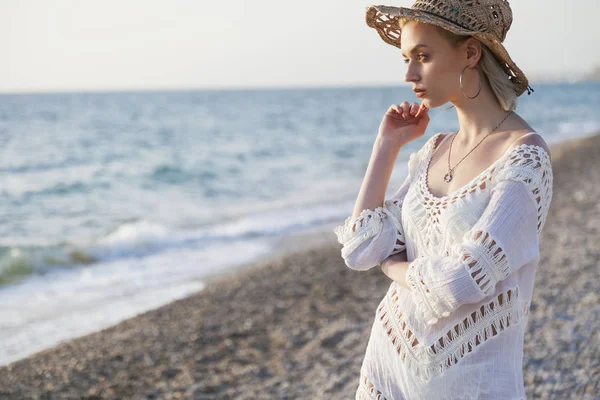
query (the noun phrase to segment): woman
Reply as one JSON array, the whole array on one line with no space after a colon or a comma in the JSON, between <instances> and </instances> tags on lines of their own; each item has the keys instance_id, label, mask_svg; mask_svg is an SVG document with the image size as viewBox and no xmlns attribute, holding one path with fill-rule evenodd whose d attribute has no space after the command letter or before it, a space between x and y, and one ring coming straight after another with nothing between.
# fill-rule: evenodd
<instances>
[{"instance_id":1,"label":"woman","mask_svg":"<svg viewBox=\"0 0 600 400\"><path fill-rule=\"evenodd\" d=\"M550 151L544 140L515 111L518 96L529 89L525 75L518 69L502 45L513 16L507 0L418 0L410 9L372 5L367 11L367 21L386 42L401 48L407 67L405 78L419 94L423 104L405 102L390 107L381 122L366 173L352 215L335 230L347 267L362 271L378 266L393 281L377 309L361 370L356 399L526 399L522 373L523 341L539 255L539 241L552 196L552 174ZM457 133L435 133L418 152L410 154L407 178L392 198L383 200L397 155L406 144L424 135L429 119L428 110L450 101L456 109L460 128Z\"/></svg>"}]
</instances>

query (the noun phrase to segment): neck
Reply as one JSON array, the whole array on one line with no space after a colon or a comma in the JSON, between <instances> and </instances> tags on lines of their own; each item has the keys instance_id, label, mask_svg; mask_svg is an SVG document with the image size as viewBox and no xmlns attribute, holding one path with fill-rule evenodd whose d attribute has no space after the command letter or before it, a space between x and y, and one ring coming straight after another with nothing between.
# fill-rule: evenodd
<instances>
[{"instance_id":1,"label":"neck","mask_svg":"<svg viewBox=\"0 0 600 400\"><path fill-rule=\"evenodd\" d=\"M475 99L469 99L460 92L460 97L452 102L456 108L457 112L460 129L455 142L469 147L478 143L487 135L494 130L493 134L503 130L503 126L506 126L511 117L510 115L500 126L496 127L509 113L503 109L485 79L481 91ZM470 86L465 88L465 92L472 97L477 93L477 87Z\"/></svg>"}]
</instances>

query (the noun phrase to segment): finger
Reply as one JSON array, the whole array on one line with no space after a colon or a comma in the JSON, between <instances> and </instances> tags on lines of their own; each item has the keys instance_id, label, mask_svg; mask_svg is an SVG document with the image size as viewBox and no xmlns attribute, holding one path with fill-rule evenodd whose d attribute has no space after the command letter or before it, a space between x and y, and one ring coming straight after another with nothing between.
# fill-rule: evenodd
<instances>
[{"instance_id":1,"label":"finger","mask_svg":"<svg viewBox=\"0 0 600 400\"><path fill-rule=\"evenodd\" d=\"M401 104L395 104L394 106L394 110L395 110L399 117L406 118L404 111Z\"/></svg>"},{"instance_id":2,"label":"finger","mask_svg":"<svg viewBox=\"0 0 600 400\"><path fill-rule=\"evenodd\" d=\"M430 117L428 113L429 109L427 107L423 106L418 117L419 124L423 121L425 121L425 123L428 123L430 119Z\"/></svg>"},{"instance_id":3,"label":"finger","mask_svg":"<svg viewBox=\"0 0 600 400\"><path fill-rule=\"evenodd\" d=\"M407 101L403 101L400 106L402 110L402 116L406 118L410 116L410 103Z\"/></svg>"},{"instance_id":4,"label":"finger","mask_svg":"<svg viewBox=\"0 0 600 400\"><path fill-rule=\"evenodd\" d=\"M416 116L420 108L420 105L418 103L414 102L410 107L410 113L412 116Z\"/></svg>"},{"instance_id":5,"label":"finger","mask_svg":"<svg viewBox=\"0 0 600 400\"><path fill-rule=\"evenodd\" d=\"M425 103L421 103L419 107L419 109L415 117L420 117L424 115L428 112L428 108L423 104Z\"/></svg>"}]
</instances>

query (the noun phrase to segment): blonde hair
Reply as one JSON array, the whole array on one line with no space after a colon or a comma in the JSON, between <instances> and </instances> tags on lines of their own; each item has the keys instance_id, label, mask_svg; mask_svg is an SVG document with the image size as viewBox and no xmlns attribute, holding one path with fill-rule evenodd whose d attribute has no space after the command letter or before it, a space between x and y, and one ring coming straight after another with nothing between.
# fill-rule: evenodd
<instances>
[{"instance_id":1,"label":"blonde hair","mask_svg":"<svg viewBox=\"0 0 600 400\"><path fill-rule=\"evenodd\" d=\"M493 54L486 45L481 42L482 54L477 65L483 76L488 82L499 103L504 111L513 111L517 108L518 102L518 98L514 84L510 81L499 63ZM472 36L467 35L459 35L449 31L436 25L431 24L447 39L452 46L456 48ZM399 18L399 25L401 29L410 21L423 22L406 17Z\"/></svg>"}]
</instances>

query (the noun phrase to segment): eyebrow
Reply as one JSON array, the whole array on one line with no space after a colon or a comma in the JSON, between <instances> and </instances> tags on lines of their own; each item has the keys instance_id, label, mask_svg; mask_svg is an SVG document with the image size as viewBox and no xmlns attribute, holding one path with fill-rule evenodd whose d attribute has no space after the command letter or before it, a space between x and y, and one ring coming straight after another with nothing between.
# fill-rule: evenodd
<instances>
[{"instance_id":1,"label":"eyebrow","mask_svg":"<svg viewBox=\"0 0 600 400\"><path fill-rule=\"evenodd\" d=\"M418 48L423 47L428 47L427 45L423 44L418 44L414 46L410 51L410 53L411 53L415 52ZM403 51L402 55L406 57L405 53Z\"/></svg>"}]
</instances>

